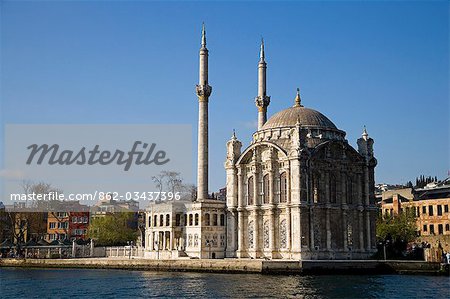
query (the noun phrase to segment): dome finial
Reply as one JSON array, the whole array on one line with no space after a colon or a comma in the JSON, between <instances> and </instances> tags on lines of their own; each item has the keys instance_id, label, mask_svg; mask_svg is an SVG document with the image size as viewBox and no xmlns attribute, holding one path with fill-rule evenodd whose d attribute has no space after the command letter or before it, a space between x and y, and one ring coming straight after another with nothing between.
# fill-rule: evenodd
<instances>
[{"instance_id":1,"label":"dome finial","mask_svg":"<svg viewBox=\"0 0 450 299\"><path fill-rule=\"evenodd\" d=\"M367 140L369 135L368 134L365 124L364 127L362 135L363 139Z\"/></svg>"},{"instance_id":2,"label":"dome finial","mask_svg":"<svg viewBox=\"0 0 450 299\"><path fill-rule=\"evenodd\" d=\"M233 129L232 139L231 137L232 140L237 140L236 133L235 134L235 129Z\"/></svg>"},{"instance_id":3,"label":"dome finial","mask_svg":"<svg viewBox=\"0 0 450 299\"><path fill-rule=\"evenodd\" d=\"M300 90L301 89L297 88L297 93L295 99L295 103L293 107L304 107L301 104Z\"/></svg>"}]
</instances>

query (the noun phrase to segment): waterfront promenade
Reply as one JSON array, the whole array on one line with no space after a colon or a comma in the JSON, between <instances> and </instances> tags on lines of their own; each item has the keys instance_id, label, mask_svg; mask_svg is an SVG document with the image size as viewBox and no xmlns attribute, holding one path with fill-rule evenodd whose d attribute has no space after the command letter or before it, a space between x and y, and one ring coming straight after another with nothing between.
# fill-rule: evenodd
<instances>
[{"instance_id":1,"label":"waterfront promenade","mask_svg":"<svg viewBox=\"0 0 450 299\"><path fill-rule=\"evenodd\" d=\"M448 264L445 268L439 263L434 263L419 261L393 261L357 260L303 261L287 261L244 259L189 259L167 260L154 260L138 258L81 258L79 259L0 259L0 267L20 267L43 268L80 268L113 269L141 270L164 271L205 272L230 273L297 274L413 274L444 275L448 275Z\"/></svg>"}]
</instances>

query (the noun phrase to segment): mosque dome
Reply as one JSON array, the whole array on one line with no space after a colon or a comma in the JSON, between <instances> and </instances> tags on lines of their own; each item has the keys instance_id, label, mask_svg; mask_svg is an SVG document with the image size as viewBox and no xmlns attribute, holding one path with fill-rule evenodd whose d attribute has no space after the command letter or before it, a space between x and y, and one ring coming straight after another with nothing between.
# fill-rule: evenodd
<instances>
[{"instance_id":1,"label":"mosque dome","mask_svg":"<svg viewBox=\"0 0 450 299\"><path fill-rule=\"evenodd\" d=\"M291 127L295 126L298 122L301 126L337 130L337 128L331 120L321 113L315 110L303 107L301 103L299 92L297 92L297 96L295 100L295 105L287 109L281 111L273 115L263 126L261 130L277 128L284 127Z\"/></svg>"}]
</instances>

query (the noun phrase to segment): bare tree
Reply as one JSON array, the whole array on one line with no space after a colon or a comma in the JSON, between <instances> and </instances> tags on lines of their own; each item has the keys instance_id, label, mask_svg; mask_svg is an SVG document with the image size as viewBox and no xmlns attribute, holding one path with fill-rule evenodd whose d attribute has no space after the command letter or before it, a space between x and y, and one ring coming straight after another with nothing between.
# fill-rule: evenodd
<instances>
[{"instance_id":1,"label":"bare tree","mask_svg":"<svg viewBox=\"0 0 450 299\"><path fill-rule=\"evenodd\" d=\"M196 194L196 186L189 184L184 184L181 176L179 172L171 171L162 171L157 175L152 177L152 180L155 184L156 188L161 192L165 191L174 193L179 192L183 194L182 199L187 200L194 201Z\"/></svg>"}]
</instances>

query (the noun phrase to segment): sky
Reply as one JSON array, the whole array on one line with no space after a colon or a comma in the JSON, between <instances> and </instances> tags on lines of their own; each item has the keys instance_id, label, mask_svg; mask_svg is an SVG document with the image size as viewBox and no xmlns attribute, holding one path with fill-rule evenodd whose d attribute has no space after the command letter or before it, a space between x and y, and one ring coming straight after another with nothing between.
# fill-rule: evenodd
<instances>
[{"instance_id":1,"label":"sky","mask_svg":"<svg viewBox=\"0 0 450 299\"><path fill-rule=\"evenodd\" d=\"M8 124L192 124L193 149L192 156L196 157L198 102L195 92L198 76L198 57L202 21L206 24L209 59L209 83L213 89L209 104L210 192L225 186L225 169L226 144L234 128L245 149L248 145L256 128L257 112L254 99L257 94L257 66L261 36L265 40L267 68L267 93L272 97L267 116L292 106L297 87L301 88L302 102L306 107L320 111L335 123L338 128L347 132L347 140L355 147L364 125L375 142L374 149L378 164L376 171L376 183L404 183L422 174L446 178L450 168L449 155L449 2L443 1L289 2L199 2L109 1L1 1L0 89L1 161L4 166L4 127Z\"/></svg>"}]
</instances>

